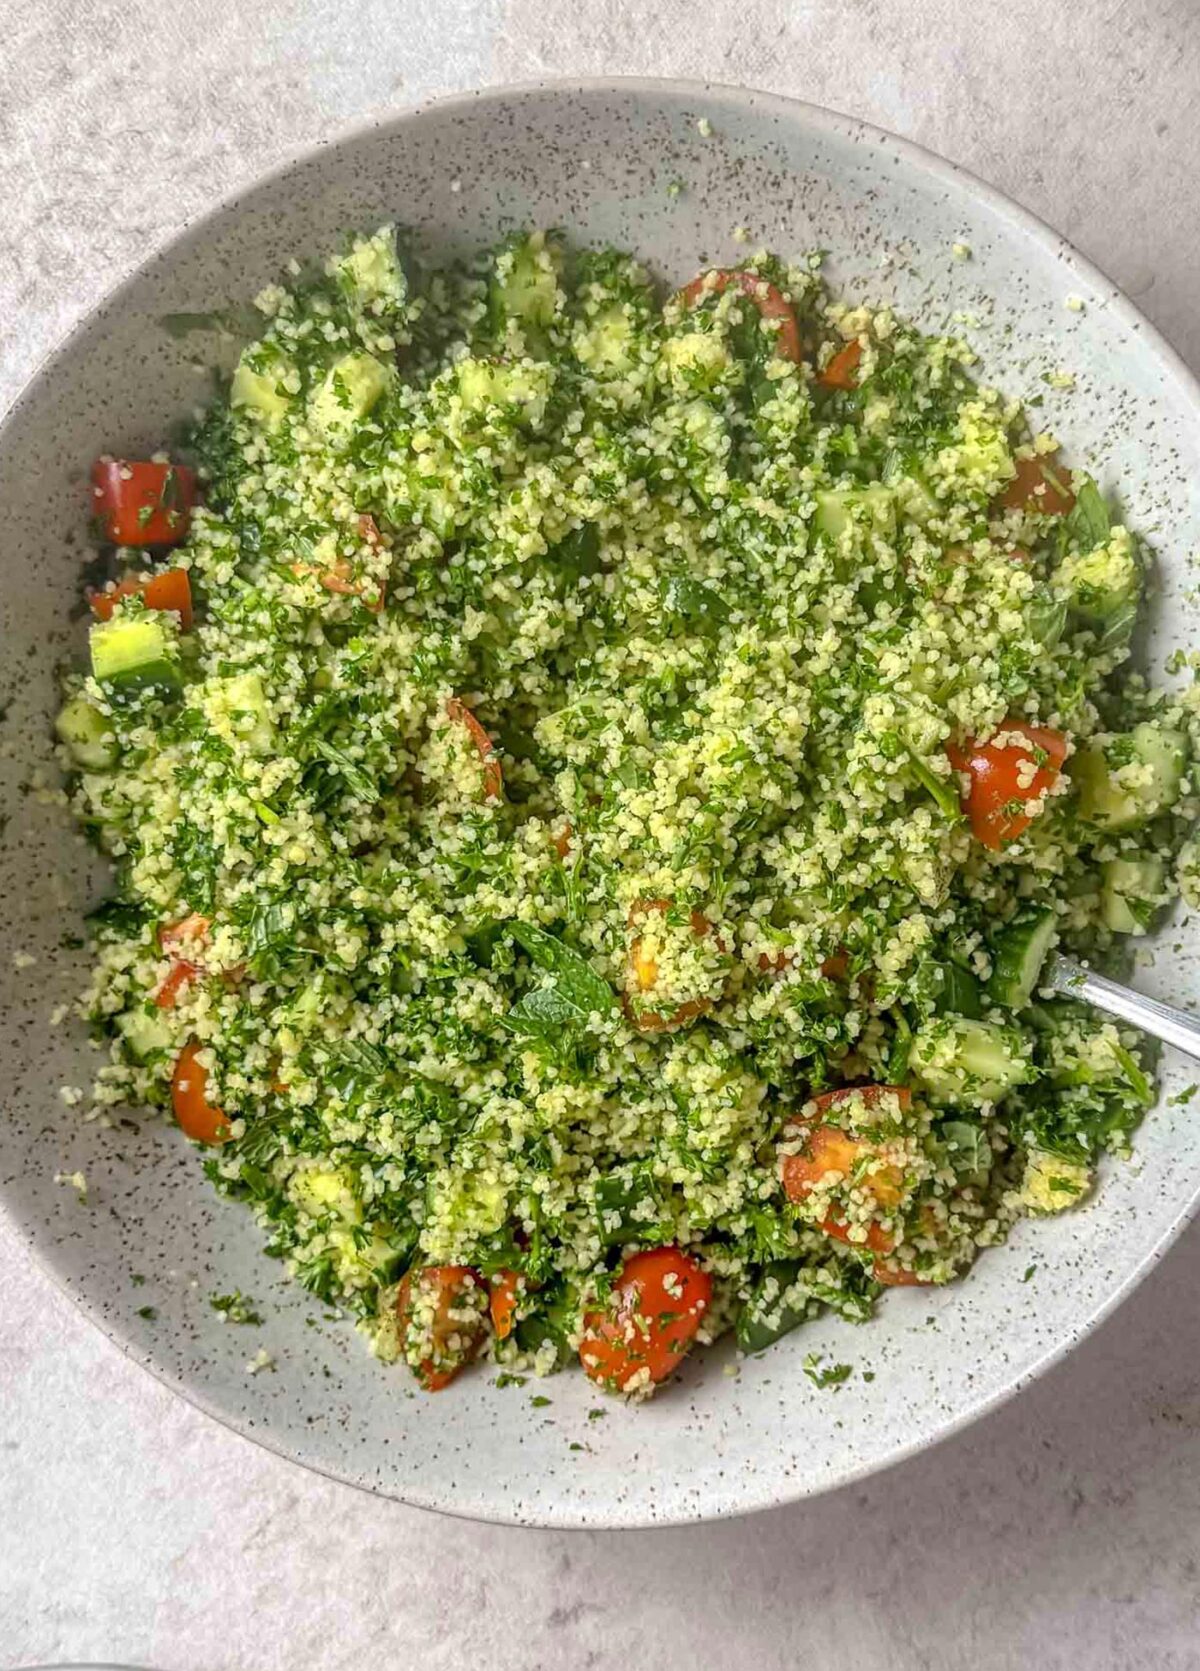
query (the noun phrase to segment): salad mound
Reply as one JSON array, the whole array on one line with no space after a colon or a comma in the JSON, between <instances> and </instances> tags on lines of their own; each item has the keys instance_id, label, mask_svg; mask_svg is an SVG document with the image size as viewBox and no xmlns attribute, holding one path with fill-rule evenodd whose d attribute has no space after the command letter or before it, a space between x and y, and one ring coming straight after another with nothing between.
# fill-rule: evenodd
<instances>
[{"instance_id":1,"label":"salad mound","mask_svg":"<svg viewBox=\"0 0 1200 1671\"><path fill-rule=\"evenodd\" d=\"M831 296L814 260L709 271L665 299L631 256L573 250L541 231L514 237L470 267L408 279L387 228L260 295L261 332L172 459L98 461L93 505L115 578L91 596L90 671L70 678L58 726L74 812L114 861L115 892L91 917L96 963L85 1009L107 1050L96 1099L170 1109L218 1190L247 1202L299 1283L357 1315L375 1350L436 1391L476 1357L545 1373L573 1357L604 1388L638 1397L668 1378L691 1346L732 1330L743 1352L757 1352L827 1307L860 1322L888 1286L949 1283L1022 1214L1060 1211L1088 1195L1105 1152L1123 1153L1156 1088L1140 1036L1037 988L1051 949L1112 962L1177 893L1176 862L1196 811L1194 697L1153 687L1126 666L1148 570L1144 546L1018 406L978 379L967 345Z\"/></svg>"}]
</instances>

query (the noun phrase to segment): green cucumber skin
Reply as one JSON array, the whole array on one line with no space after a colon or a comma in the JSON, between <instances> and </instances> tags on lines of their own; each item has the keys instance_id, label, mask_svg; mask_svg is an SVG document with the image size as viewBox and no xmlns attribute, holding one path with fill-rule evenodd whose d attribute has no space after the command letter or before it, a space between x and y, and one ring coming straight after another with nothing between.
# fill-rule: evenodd
<instances>
[{"instance_id":1,"label":"green cucumber skin","mask_svg":"<svg viewBox=\"0 0 1200 1671\"><path fill-rule=\"evenodd\" d=\"M999 935L993 949L993 969L987 985L987 993L992 1002L1008 1008L1021 1009L1030 1001L1054 937L1057 918L1053 909L1020 912Z\"/></svg>"}]
</instances>

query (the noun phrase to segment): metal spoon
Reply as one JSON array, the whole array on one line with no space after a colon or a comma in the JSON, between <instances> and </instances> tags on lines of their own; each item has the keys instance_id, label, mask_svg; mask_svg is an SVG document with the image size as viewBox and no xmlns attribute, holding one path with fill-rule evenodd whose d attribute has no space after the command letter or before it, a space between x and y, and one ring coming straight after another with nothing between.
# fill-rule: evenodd
<instances>
[{"instance_id":1,"label":"metal spoon","mask_svg":"<svg viewBox=\"0 0 1200 1671\"><path fill-rule=\"evenodd\" d=\"M1038 983L1040 989L1088 1003L1133 1025L1195 1058L1200 1059L1200 1019L1168 1004L1134 991L1057 954L1052 954L1047 960Z\"/></svg>"}]
</instances>

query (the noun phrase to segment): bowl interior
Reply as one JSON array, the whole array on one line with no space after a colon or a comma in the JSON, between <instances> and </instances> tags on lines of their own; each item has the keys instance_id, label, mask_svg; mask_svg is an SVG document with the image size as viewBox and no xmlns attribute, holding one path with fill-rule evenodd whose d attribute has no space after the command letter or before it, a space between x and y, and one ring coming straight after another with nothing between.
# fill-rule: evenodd
<instances>
[{"instance_id":1,"label":"bowl interior","mask_svg":"<svg viewBox=\"0 0 1200 1671\"><path fill-rule=\"evenodd\" d=\"M645 1408L590 1420L597 1394L580 1375L499 1391L481 1374L430 1400L371 1360L352 1327L282 1280L247 1212L213 1196L195 1155L172 1129L131 1112L108 1125L82 1123L59 1087L87 1087L96 1061L79 1024L51 1019L84 982L77 923L105 877L56 804L48 737L58 663L81 650L80 566L87 559L85 474L96 451L153 448L206 394L215 338L171 338L160 316L246 301L293 257L321 258L347 228L398 222L418 262L465 253L524 223L560 226L581 243L614 242L639 251L668 283L739 256L735 228L786 255L826 247L833 281L941 328L955 321L977 345L989 376L1015 394L1040 397L1045 420L1155 541L1161 586L1146 648L1155 669L1175 644L1197 647L1183 604L1187 554L1200 546L1200 393L1181 365L1101 277L1022 213L948 166L856 123L765 96L668 84L622 83L508 91L430 106L316 152L213 214L147 265L79 329L21 399L0 436L5 578L0 604L6 824L0 856L6 901L0 958L0 1036L10 1089L0 1135L0 1204L56 1278L124 1349L213 1414L304 1463L415 1503L501 1520L558 1524L641 1524L737 1512L821 1490L896 1458L985 1409L1072 1342L1130 1285L1183 1222L1200 1184L1200 1137L1189 1110L1166 1100L1191 1075L1167 1052L1163 1098L1139 1137L1136 1165L1108 1168L1098 1205L1055 1221L1027 1224L952 1290L895 1292L865 1330L826 1319L735 1370L727 1351L697 1356L677 1387ZM1177 1001L1194 987L1198 931L1181 923L1163 934L1144 987ZM253 1296L266 1318L261 1330L226 1326L207 1296L237 1288ZM801 1372L811 1351L875 1372L822 1393ZM79 1170L88 1182L86 1205L61 1177ZM246 1366L262 1344L275 1366L251 1375ZM1072 371L1074 389L1048 387L1045 373Z\"/></svg>"}]
</instances>

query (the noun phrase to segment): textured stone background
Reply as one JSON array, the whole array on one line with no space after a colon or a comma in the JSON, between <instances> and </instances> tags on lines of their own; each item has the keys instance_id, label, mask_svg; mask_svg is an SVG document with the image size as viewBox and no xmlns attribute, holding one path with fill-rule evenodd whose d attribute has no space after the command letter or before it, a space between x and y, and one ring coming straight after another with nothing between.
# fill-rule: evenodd
<instances>
[{"instance_id":1,"label":"textured stone background","mask_svg":"<svg viewBox=\"0 0 1200 1671\"><path fill-rule=\"evenodd\" d=\"M271 1459L172 1398L90 1330L7 1239L0 1248L0 1666L69 1659L122 1660L172 1671L373 1671L397 1665L444 1669L787 1667L803 1662L909 1671L1200 1667L1200 1323L1198 1227L1109 1325L1021 1400L927 1456L824 1501L731 1524L673 1532L559 1535L470 1526L375 1501ZM824 102L902 132L971 167L1048 219L1108 271L1200 369L1200 124L1200 10L1193 0L992 0L282 0L251 7L238 0L0 0L0 407L73 320L186 218L296 149L355 119L448 90L559 73L675 74L747 83Z\"/></svg>"}]
</instances>

